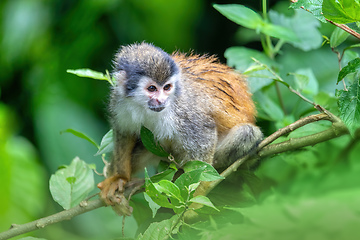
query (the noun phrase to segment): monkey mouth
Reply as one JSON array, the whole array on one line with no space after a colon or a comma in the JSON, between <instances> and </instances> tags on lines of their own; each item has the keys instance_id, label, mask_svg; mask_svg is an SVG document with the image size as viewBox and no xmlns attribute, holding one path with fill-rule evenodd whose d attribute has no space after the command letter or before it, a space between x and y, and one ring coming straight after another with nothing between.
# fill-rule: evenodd
<instances>
[{"instance_id":1,"label":"monkey mouth","mask_svg":"<svg viewBox=\"0 0 360 240\"><path fill-rule=\"evenodd\" d=\"M158 106L154 107L156 106L152 106L148 108L153 111L158 112L162 111L165 107L163 106Z\"/></svg>"}]
</instances>

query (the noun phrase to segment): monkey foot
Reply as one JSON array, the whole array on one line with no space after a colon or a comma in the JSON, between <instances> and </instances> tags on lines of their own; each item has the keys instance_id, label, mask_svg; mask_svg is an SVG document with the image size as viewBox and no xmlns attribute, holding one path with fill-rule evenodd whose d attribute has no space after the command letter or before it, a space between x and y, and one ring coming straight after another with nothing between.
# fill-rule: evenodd
<instances>
[{"instance_id":1,"label":"monkey foot","mask_svg":"<svg viewBox=\"0 0 360 240\"><path fill-rule=\"evenodd\" d=\"M106 179L98 184L97 187L101 190L100 194L100 198L108 205L115 206L113 205L120 204L125 198L123 194L123 193L125 189L124 186L126 182L126 180L117 175L116 175Z\"/></svg>"},{"instance_id":2,"label":"monkey foot","mask_svg":"<svg viewBox=\"0 0 360 240\"><path fill-rule=\"evenodd\" d=\"M100 194L100 198L108 205L112 206L113 210L119 215L121 216L125 215L130 216L132 212L133 208L129 206L129 201L125 198L124 193L125 188L124 186L127 181L124 179L116 175L108 178L103 181L96 186L101 190Z\"/></svg>"}]
</instances>

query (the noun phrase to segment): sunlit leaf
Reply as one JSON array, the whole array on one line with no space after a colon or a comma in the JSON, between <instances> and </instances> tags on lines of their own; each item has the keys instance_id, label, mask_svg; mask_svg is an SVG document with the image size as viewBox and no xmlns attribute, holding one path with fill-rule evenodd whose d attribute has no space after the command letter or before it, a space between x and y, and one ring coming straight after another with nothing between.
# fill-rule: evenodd
<instances>
[{"instance_id":1,"label":"sunlit leaf","mask_svg":"<svg viewBox=\"0 0 360 240\"><path fill-rule=\"evenodd\" d=\"M83 161L78 158L75 158L70 165L57 171L51 176L49 184L50 184L50 191L55 201L60 204L63 208L68 209L77 205L89 194L94 187L94 178L92 169Z\"/></svg>"},{"instance_id":2,"label":"sunlit leaf","mask_svg":"<svg viewBox=\"0 0 360 240\"><path fill-rule=\"evenodd\" d=\"M257 13L251 9L243 5L233 4L228 4L224 5L214 4L213 7L230 20L238 24L251 29L257 29L260 25L264 23L264 22L261 16Z\"/></svg>"},{"instance_id":3,"label":"sunlit leaf","mask_svg":"<svg viewBox=\"0 0 360 240\"><path fill-rule=\"evenodd\" d=\"M213 181L219 179L224 179L224 177L220 176L216 169L210 164L207 163L202 161L188 161L183 167L184 171L187 172L195 171L201 169L202 171L202 173L200 179L202 181Z\"/></svg>"},{"instance_id":4,"label":"sunlit leaf","mask_svg":"<svg viewBox=\"0 0 360 240\"><path fill-rule=\"evenodd\" d=\"M105 74L89 69L75 69L77 70L72 69L68 69L67 72L68 73L70 73L76 75L80 77L86 77L95 79L100 80L108 80Z\"/></svg>"},{"instance_id":5,"label":"sunlit leaf","mask_svg":"<svg viewBox=\"0 0 360 240\"><path fill-rule=\"evenodd\" d=\"M219 211L213 204L210 200L210 199L204 196L199 196L201 195L194 197L189 200L190 202L197 203L201 204L214 209L218 211Z\"/></svg>"},{"instance_id":6,"label":"sunlit leaf","mask_svg":"<svg viewBox=\"0 0 360 240\"><path fill-rule=\"evenodd\" d=\"M257 13L251 9L243 5L233 4L222 5L214 4L214 8L230 20L238 24L247 28L253 29L258 32L262 32L264 34L281 39L288 41L294 41L292 42L299 41L297 37L291 29L281 26L273 24L263 20L263 18Z\"/></svg>"},{"instance_id":7,"label":"sunlit leaf","mask_svg":"<svg viewBox=\"0 0 360 240\"><path fill-rule=\"evenodd\" d=\"M339 0L341 1L333 0L325 0L327 1L323 1L322 10L324 17L328 19L337 23L344 24L349 23L356 22L360 21L360 2L357 0Z\"/></svg>"}]
</instances>

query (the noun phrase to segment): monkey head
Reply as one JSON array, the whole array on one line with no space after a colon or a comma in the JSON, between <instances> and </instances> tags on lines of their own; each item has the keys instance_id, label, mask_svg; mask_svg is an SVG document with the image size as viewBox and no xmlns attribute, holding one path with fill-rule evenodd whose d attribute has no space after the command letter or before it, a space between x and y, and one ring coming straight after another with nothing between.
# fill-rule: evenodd
<instances>
[{"instance_id":1,"label":"monkey head","mask_svg":"<svg viewBox=\"0 0 360 240\"><path fill-rule=\"evenodd\" d=\"M119 96L125 98L133 98L133 101L141 105L145 108L155 112L159 112L168 107L175 98L175 96L179 94L180 88L178 79L180 78L180 72L179 68L170 55L165 52L161 49L150 44L141 43L122 47L116 55L114 62L114 70L113 75L116 80Z\"/></svg>"}]
</instances>

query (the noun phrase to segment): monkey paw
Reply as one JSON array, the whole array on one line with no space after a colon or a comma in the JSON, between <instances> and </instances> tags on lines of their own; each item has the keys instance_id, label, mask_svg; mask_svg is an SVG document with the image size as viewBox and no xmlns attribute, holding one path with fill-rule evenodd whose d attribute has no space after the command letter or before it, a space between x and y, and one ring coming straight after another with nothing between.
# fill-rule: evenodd
<instances>
[{"instance_id":1,"label":"monkey paw","mask_svg":"<svg viewBox=\"0 0 360 240\"><path fill-rule=\"evenodd\" d=\"M126 182L127 181L117 175L107 178L102 182L97 185L97 187L101 190L100 194L100 198L108 205L114 206L116 204L120 204L120 203L123 199L124 186Z\"/></svg>"},{"instance_id":2,"label":"monkey paw","mask_svg":"<svg viewBox=\"0 0 360 240\"><path fill-rule=\"evenodd\" d=\"M100 194L100 198L108 205L112 206L115 212L120 215L125 215L130 216L132 212L132 208L129 205L129 201L125 198L124 193L126 181L122 178L116 175L108 178L103 181L96 186L101 190Z\"/></svg>"}]
</instances>

